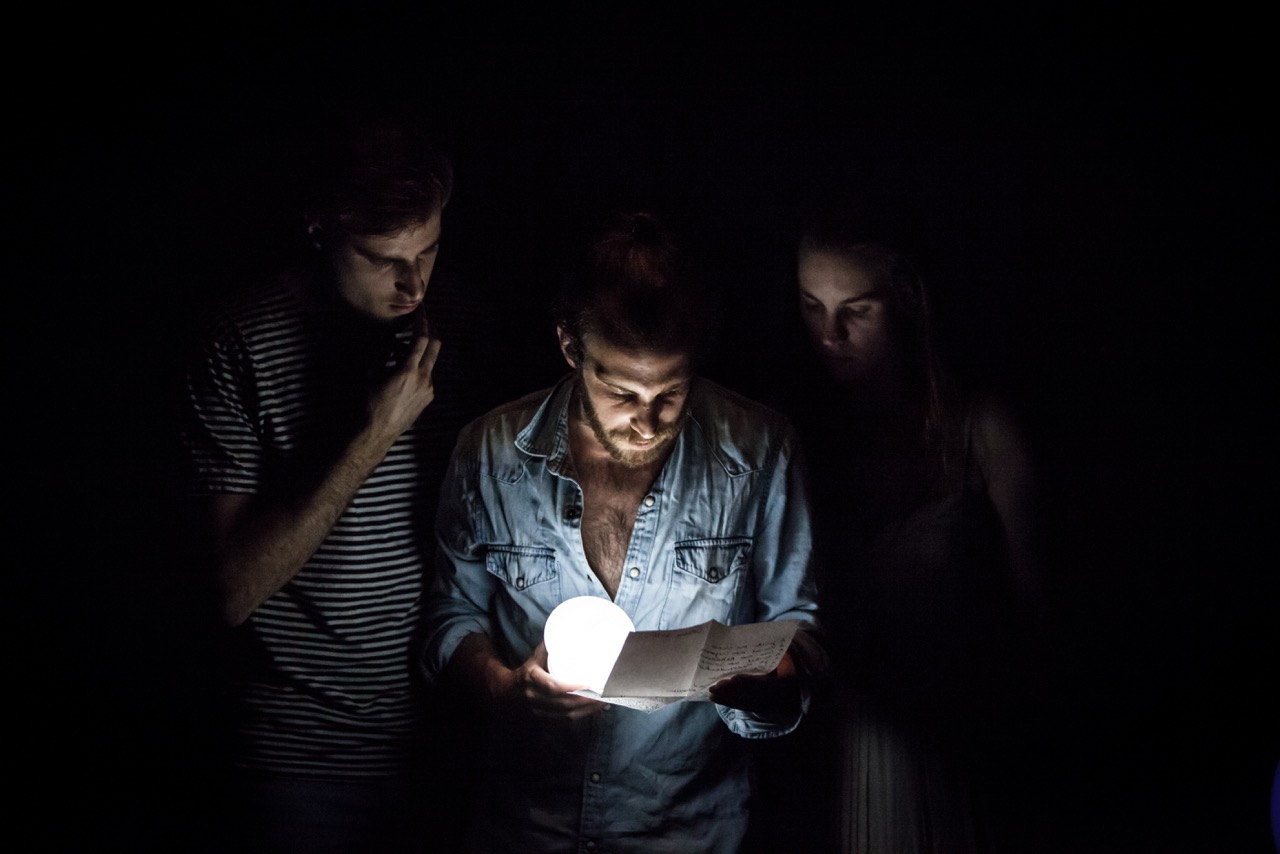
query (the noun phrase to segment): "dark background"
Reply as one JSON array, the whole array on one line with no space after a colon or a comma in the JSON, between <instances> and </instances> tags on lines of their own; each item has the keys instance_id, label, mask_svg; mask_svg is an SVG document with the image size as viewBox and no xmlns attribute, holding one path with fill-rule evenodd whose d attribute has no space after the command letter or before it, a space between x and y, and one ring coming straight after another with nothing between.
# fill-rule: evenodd
<instances>
[{"instance_id":1,"label":"dark background","mask_svg":"<svg viewBox=\"0 0 1280 854\"><path fill-rule=\"evenodd\" d=\"M1280 748L1275 699L1276 555L1262 536L1274 514L1269 321L1276 279L1271 63L1261 20L1228 3L1196 17L1154 5L1128 8L1062 3L961 11L911 4L830 14L775 6L720 15L637 7L625 12L472 14L366 7L357 12L224 7L193 12L89 13L34 31L30 59L9 58L11 303L6 337L12 458L10 575L17 590L10 705L23 713L14 735L28 806L57 810L31 829L49 848L186 849L201 795L195 758L210 726L206 692L213 664L180 545L173 411L177 358L202 307L287 254L292 220L283 195L307 117L349 97L410 100L434 117L455 157L457 179L440 266L494 305L491 332L508 365L490 392L507 397L548 383L560 370L545 312L560 265L601 210L625 201L657 204L699 246L726 298L721 348L707 372L749 393L773 381L780 313L791 311L787 231L802 205L836 189L856 189L898 223L935 292L948 342L964 365L997 379L1023 411L1045 470L1056 545L1049 590L1060 621L1052 670L1059 693L1042 735L1041 821L1062 851L1269 851L1268 798Z\"/></svg>"}]
</instances>

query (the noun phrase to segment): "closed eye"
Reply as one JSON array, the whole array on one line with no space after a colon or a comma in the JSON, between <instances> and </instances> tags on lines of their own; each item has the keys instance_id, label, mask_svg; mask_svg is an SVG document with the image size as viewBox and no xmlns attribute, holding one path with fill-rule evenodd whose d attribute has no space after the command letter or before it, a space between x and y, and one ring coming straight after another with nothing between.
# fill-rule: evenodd
<instances>
[{"instance_id":1,"label":"closed eye","mask_svg":"<svg viewBox=\"0 0 1280 854\"><path fill-rule=\"evenodd\" d=\"M683 388L662 393L653 398L653 404L658 405L668 405L677 402L687 394ZM628 404L637 402L639 398L635 393L615 392L607 392L607 398L620 404Z\"/></svg>"}]
</instances>

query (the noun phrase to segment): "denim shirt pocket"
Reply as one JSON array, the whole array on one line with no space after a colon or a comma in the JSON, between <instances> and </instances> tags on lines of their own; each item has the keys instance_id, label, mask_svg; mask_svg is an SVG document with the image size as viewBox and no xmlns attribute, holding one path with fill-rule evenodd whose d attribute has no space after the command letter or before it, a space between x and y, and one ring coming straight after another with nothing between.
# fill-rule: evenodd
<instances>
[{"instance_id":1,"label":"denim shirt pocket","mask_svg":"<svg viewBox=\"0 0 1280 854\"><path fill-rule=\"evenodd\" d=\"M554 549L546 547L535 547L511 545L489 545L486 550L486 570L513 591L535 593L541 596L545 591L535 589L542 585L550 585L558 589L558 572Z\"/></svg>"},{"instance_id":2,"label":"denim shirt pocket","mask_svg":"<svg viewBox=\"0 0 1280 854\"><path fill-rule=\"evenodd\" d=\"M681 628L696 625L711 619L732 624L740 591L743 585L752 552L752 540L748 537L729 537L725 538L702 538L683 541L675 544L672 578L662 619L663 628Z\"/></svg>"}]
</instances>

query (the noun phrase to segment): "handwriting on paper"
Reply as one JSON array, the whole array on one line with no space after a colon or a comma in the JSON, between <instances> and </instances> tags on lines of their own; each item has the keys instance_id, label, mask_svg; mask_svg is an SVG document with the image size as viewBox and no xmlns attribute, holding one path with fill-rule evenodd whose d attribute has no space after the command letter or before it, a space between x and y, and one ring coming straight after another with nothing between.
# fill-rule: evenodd
<instances>
[{"instance_id":1,"label":"handwriting on paper","mask_svg":"<svg viewBox=\"0 0 1280 854\"><path fill-rule=\"evenodd\" d=\"M740 674L771 672L782 659L799 625L797 619L729 626L712 620L697 626L676 630L632 632L628 635L601 694L586 690L576 692L608 702L652 712L674 702L707 700L709 687L721 679Z\"/></svg>"}]
</instances>

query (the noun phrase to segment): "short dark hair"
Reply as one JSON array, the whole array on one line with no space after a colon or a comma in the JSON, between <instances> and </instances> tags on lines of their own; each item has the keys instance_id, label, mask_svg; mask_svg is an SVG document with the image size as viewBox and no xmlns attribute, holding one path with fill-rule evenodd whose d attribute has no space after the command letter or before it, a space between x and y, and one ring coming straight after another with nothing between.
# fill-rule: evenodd
<instances>
[{"instance_id":1,"label":"short dark hair","mask_svg":"<svg viewBox=\"0 0 1280 854\"><path fill-rule=\"evenodd\" d=\"M707 291L676 234L655 214L646 210L621 213L596 237L584 261L568 277L555 310L556 323L563 326L570 339L570 354L580 363L583 357L582 339L589 333L621 348L688 354L695 361L700 358L709 340L713 317Z\"/></svg>"},{"instance_id":2,"label":"short dark hair","mask_svg":"<svg viewBox=\"0 0 1280 854\"><path fill-rule=\"evenodd\" d=\"M403 112L373 111L359 113L347 112L337 116L314 148L303 200L306 218L326 228L364 235L388 235L427 220L444 209L452 195L453 173L451 161L422 119Z\"/></svg>"}]
</instances>

